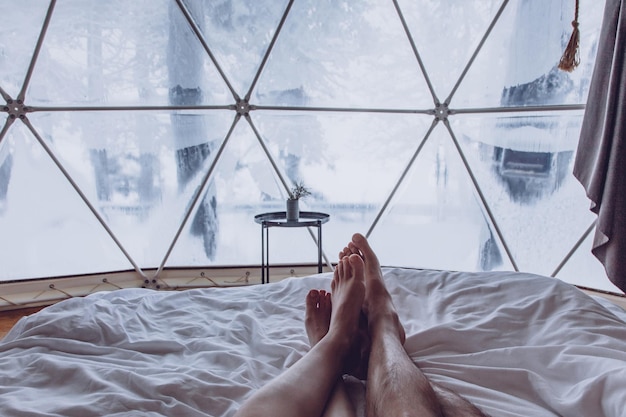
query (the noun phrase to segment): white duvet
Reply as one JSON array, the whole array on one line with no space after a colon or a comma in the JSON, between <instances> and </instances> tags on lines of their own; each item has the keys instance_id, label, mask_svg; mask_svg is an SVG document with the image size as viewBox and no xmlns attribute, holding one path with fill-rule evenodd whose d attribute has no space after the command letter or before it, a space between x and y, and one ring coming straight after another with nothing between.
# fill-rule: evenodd
<instances>
[{"instance_id":1,"label":"white duvet","mask_svg":"<svg viewBox=\"0 0 626 417\"><path fill-rule=\"evenodd\" d=\"M67 300L20 321L0 344L0 416L230 416L250 393L296 362L309 349L303 325L305 295L311 287L329 289L330 273L257 286L165 292L138 289L96 294L85 298ZM406 350L429 378L460 393L493 417L500 416L626 416L626 326L622 310L594 299L557 280L519 273L464 273L394 269L385 269L386 280L407 331ZM362 415L365 383L348 379L351 395Z\"/></svg>"}]
</instances>

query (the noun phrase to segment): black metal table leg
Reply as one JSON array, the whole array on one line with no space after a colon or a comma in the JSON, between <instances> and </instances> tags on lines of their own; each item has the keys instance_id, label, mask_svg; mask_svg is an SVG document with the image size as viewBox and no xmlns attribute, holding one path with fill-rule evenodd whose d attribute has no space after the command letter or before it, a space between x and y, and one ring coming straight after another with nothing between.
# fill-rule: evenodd
<instances>
[{"instance_id":1,"label":"black metal table leg","mask_svg":"<svg viewBox=\"0 0 626 417\"><path fill-rule=\"evenodd\" d=\"M266 251L265 242L265 223L263 222L261 226L261 233L262 253L261 271L262 273L262 284L266 283L265 282L265 255Z\"/></svg>"},{"instance_id":2,"label":"black metal table leg","mask_svg":"<svg viewBox=\"0 0 626 417\"><path fill-rule=\"evenodd\" d=\"M318 262L318 273L322 273L322 225L321 221L318 220L317 224L318 232Z\"/></svg>"},{"instance_id":3,"label":"black metal table leg","mask_svg":"<svg viewBox=\"0 0 626 417\"><path fill-rule=\"evenodd\" d=\"M269 227L266 226L266 230L265 235L266 240L265 244L266 248L266 253L265 266L266 270L265 273L265 283L269 283L270 281L270 276L269 255L270 251L269 244Z\"/></svg>"},{"instance_id":4,"label":"black metal table leg","mask_svg":"<svg viewBox=\"0 0 626 417\"><path fill-rule=\"evenodd\" d=\"M270 281L269 250L269 229L272 227L284 227L288 228L299 227L317 227L318 231L317 239L318 253L318 273L323 272L322 254L323 256L322 245L322 225L329 220L329 215L325 213L313 212L305 212L300 212L300 217L295 220L287 220L286 216L286 212L277 212L263 213L255 216L255 222L261 224L262 258L261 267L262 271L261 276L261 280L262 284L269 283Z\"/></svg>"}]
</instances>

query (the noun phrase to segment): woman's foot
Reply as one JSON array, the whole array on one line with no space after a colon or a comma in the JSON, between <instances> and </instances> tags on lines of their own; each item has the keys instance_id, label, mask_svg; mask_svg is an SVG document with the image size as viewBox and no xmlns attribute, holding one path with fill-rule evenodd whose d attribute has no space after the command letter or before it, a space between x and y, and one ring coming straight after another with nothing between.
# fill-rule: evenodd
<instances>
[{"instance_id":1,"label":"woman's foot","mask_svg":"<svg viewBox=\"0 0 626 417\"><path fill-rule=\"evenodd\" d=\"M367 316L371 335L374 327L378 327L379 325L390 326L396 330L400 338L401 343L404 344L405 340L405 332L403 327L400 322L398 315L393 304L391 296L386 287L378 258L363 235L357 233L353 235L352 240L340 253L340 257L353 256L359 256L363 259L365 267L364 271L365 277L365 295L364 299L363 310Z\"/></svg>"},{"instance_id":2,"label":"woman's foot","mask_svg":"<svg viewBox=\"0 0 626 417\"><path fill-rule=\"evenodd\" d=\"M331 294L323 290L312 289L307 295L305 301L306 308L305 317L305 327L311 348L318 343L327 333L329 328L332 309Z\"/></svg>"},{"instance_id":3,"label":"woman's foot","mask_svg":"<svg viewBox=\"0 0 626 417\"><path fill-rule=\"evenodd\" d=\"M323 290L312 289L307 295L305 301L306 310L305 315L305 327L311 348L318 343L327 333L329 328L332 310L331 294ZM353 343L344 361L343 372L359 379L366 379L367 375L370 349L370 342L366 316L361 312L359 319L359 325L357 334Z\"/></svg>"},{"instance_id":4,"label":"woman's foot","mask_svg":"<svg viewBox=\"0 0 626 417\"><path fill-rule=\"evenodd\" d=\"M307 294L305 302L306 307L305 320L305 326L311 347L317 344L328 333L332 313L331 294L323 290L317 290L313 289ZM338 416L347 417L356 417L355 409L346 389L343 378L339 377L330 395L327 400L323 416L328 417ZM346 356L347 361L351 355L352 349Z\"/></svg>"}]
</instances>

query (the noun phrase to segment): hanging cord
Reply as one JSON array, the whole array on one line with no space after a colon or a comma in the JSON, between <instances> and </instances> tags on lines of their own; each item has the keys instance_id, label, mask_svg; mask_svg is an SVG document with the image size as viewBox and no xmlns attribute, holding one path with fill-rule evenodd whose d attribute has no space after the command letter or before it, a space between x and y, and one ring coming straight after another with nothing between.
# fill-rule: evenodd
<instances>
[{"instance_id":1,"label":"hanging cord","mask_svg":"<svg viewBox=\"0 0 626 417\"><path fill-rule=\"evenodd\" d=\"M569 41L559 63L558 68L564 71L571 72L580 64L579 45L580 40L579 23L578 21L579 17L579 0L576 0L575 5L575 17L572 22L573 30Z\"/></svg>"}]
</instances>

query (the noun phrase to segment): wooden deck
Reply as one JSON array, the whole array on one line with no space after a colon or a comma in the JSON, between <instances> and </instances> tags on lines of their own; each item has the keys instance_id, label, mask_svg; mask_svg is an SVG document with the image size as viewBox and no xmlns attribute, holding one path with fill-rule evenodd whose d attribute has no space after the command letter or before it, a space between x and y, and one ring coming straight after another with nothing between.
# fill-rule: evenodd
<instances>
[{"instance_id":1,"label":"wooden deck","mask_svg":"<svg viewBox=\"0 0 626 417\"><path fill-rule=\"evenodd\" d=\"M5 311L0 313L0 340L4 338L4 337L19 319L25 316L30 315L42 309L44 307L33 307L24 309Z\"/></svg>"}]
</instances>

